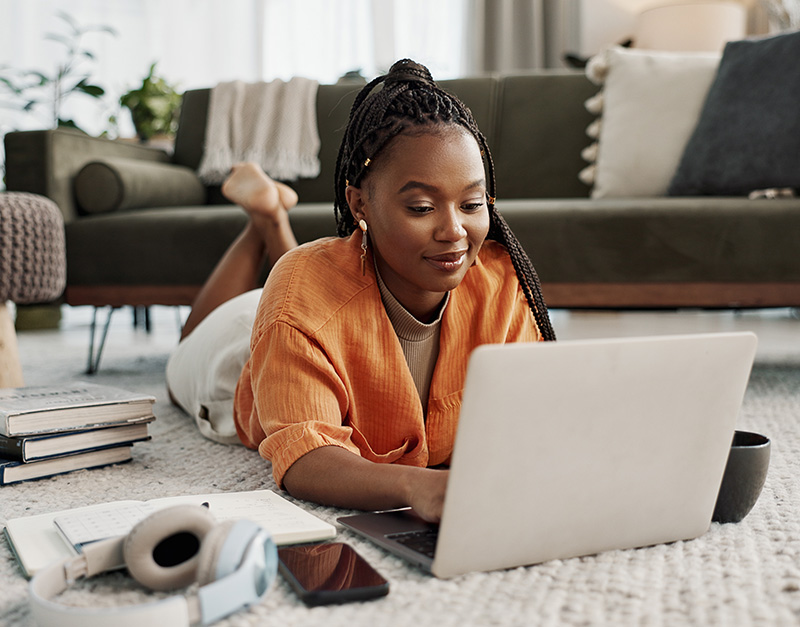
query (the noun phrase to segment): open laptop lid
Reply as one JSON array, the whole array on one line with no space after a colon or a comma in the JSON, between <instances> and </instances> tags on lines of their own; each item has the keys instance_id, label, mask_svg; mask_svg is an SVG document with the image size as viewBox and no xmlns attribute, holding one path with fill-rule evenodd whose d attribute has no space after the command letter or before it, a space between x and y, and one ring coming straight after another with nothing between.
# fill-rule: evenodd
<instances>
[{"instance_id":1,"label":"open laptop lid","mask_svg":"<svg viewBox=\"0 0 800 627\"><path fill-rule=\"evenodd\" d=\"M643 546L696 537L708 529L758 342L752 332L481 346L473 352L469 364L445 505L432 571L439 577L518 566L615 549Z\"/></svg>"}]
</instances>

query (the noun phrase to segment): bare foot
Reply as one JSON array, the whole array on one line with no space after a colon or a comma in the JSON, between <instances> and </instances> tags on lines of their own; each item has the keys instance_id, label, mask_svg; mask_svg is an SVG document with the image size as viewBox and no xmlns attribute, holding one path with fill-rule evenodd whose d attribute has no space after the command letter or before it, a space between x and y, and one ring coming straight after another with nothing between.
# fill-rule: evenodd
<instances>
[{"instance_id":1,"label":"bare foot","mask_svg":"<svg viewBox=\"0 0 800 627\"><path fill-rule=\"evenodd\" d=\"M283 207L287 211L296 205L298 201L298 195L292 188L285 184L277 181L274 183L277 185L281 203Z\"/></svg>"},{"instance_id":2,"label":"bare foot","mask_svg":"<svg viewBox=\"0 0 800 627\"><path fill-rule=\"evenodd\" d=\"M282 211L287 210L295 205L298 199L297 194L285 184L274 181L264 173L261 167L251 161L233 166L231 173L222 186L221 191L228 200L241 206L253 217L257 215L274 218Z\"/></svg>"}]
</instances>

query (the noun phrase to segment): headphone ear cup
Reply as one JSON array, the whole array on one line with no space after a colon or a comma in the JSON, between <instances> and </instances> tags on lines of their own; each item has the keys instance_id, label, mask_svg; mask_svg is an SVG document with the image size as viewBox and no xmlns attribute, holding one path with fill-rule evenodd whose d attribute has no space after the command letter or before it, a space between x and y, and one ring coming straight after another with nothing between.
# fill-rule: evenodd
<instances>
[{"instance_id":1,"label":"headphone ear cup","mask_svg":"<svg viewBox=\"0 0 800 627\"><path fill-rule=\"evenodd\" d=\"M204 538L216 525L215 519L205 507L193 505L179 505L156 511L135 525L124 541L123 550L126 565L132 577L141 584L153 590L170 590L187 586L195 581L199 556Z\"/></svg>"},{"instance_id":2,"label":"headphone ear cup","mask_svg":"<svg viewBox=\"0 0 800 627\"><path fill-rule=\"evenodd\" d=\"M231 574L230 572L216 573L219 557L226 539L236 522L235 520L228 520L219 524L207 533L197 560L196 579L200 587Z\"/></svg>"}]
</instances>

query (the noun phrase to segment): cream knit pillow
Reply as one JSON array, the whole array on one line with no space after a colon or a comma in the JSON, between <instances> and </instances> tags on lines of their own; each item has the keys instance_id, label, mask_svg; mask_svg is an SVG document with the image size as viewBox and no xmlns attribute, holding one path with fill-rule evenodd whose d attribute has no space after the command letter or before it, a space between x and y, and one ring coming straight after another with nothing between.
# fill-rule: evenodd
<instances>
[{"instance_id":1,"label":"cream knit pillow","mask_svg":"<svg viewBox=\"0 0 800 627\"><path fill-rule=\"evenodd\" d=\"M586 102L588 111L602 115L586 132L597 141L582 152L585 159L591 163L581 174L581 180L593 185L592 198L615 197L665 196L688 140L696 125L707 93L719 63L720 53L689 53L650 51L612 47L593 58L587 66L587 76L602 88L602 93Z\"/></svg>"}]
</instances>

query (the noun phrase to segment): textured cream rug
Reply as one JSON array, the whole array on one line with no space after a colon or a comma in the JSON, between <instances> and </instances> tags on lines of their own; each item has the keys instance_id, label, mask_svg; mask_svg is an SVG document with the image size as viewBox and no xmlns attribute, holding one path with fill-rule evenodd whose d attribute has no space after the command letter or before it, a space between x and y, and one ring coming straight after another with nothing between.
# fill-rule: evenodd
<instances>
[{"instance_id":1,"label":"textured cream rug","mask_svg":"<svg viewBox=\"0 0 800 627\"><path fill-rule=\"evenodd\" d=\"M773 439L771 468L760 502L742 524L715 525L698 540L635 550L621 551L486 574L472 574L448 581L437 580L343 531L338 538L354 545L391 583L391 591L385 599L325 608L306 609L279 577L262 604L224 620L220 625L343 625L436 625L440 627L470 625L787 625L800 623L800 364L761 362L754 369L738 427L763 432ZM168 351L175 335L161 322L150 337L126 331L112 332L97 381L151 393L158 397L152 442L135 445L133 463L0 488L0 526L9 518L119 499L145 499L176 494L275 488L267 465L254 451L216 444L201 437L190 420L168 404L162 379ZM26 333L19 336L28 385L53 383L83 378L88 336L81 334ZM123 573L114 573L77 585L61 597L69 604L107 606L152 600L156 596L144 592ZM0 626L33 625L28 606L26 584L4 539L0 544ZM331 523L343 510L301 504Z\"/></svg>"}]
</instances>

